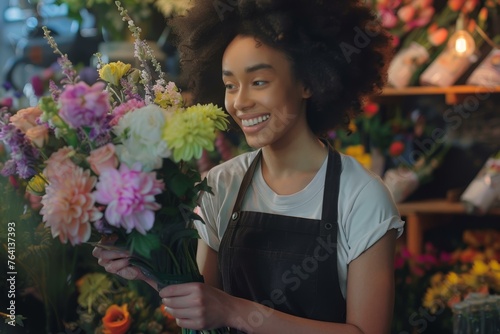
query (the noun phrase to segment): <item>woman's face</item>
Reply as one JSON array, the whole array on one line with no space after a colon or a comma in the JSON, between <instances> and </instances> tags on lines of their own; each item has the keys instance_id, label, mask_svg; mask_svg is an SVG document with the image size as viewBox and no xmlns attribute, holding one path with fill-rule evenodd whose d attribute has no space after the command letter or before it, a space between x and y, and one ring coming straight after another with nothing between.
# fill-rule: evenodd
<instances>
[{"instance_id":1,"label":"woman's face","mask_svg":"<svg viewBox=\"0 0 500 334\"><path fill-rule=\"evenodd\" d=\"M291 69L291 64L284 53L259 42L253 37L237 36L229 45L225 51L222 62L223 81L226 87L225 102L226 109L243 131L248 144L252 147L256 148L268 145L276 145L280 146L296 139L301 131L309 131L305 115L306 101L310 94L299 81L294 78Z\"/></svg>"}]
</instances>

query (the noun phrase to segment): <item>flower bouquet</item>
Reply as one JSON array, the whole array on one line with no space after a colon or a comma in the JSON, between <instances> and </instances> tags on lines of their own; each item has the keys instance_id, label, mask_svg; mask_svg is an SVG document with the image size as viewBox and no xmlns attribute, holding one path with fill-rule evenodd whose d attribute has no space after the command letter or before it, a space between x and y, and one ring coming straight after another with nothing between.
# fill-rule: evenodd
<instances>
[{"instance_id":1,"label":"flower bouquet","mask_svg":"<svg viewBox=\"0 0 500 334\"><path fill-rule=\"evenodd\" d=\"M177 325L174 318L164 309L159 296L151 295L150 291L132 281L123 282L111 274L99 273L87 273L76 282L78 293L78 316L76 321L69 324L71 327L81 329L86 333L167 333L172 334L180 333L181 329Z\"/></svg>"},{"instance_id":2,"label":"flower bouquet","mask_svg":"<svg viewBox=\"0 0 500 334\"><path fill-rule=\"evenodd\" d=\"M381 23L384 28L388 29L393 38L393 44L396 48L404 36L413 30L427 25L434 14L433 0L411 0L407 1L395 0L378 0L371 3L380 18Z\"/></svg>"},{"instance_id":3,"label":"flower bouquet","mask_svg":"<svg viewBox=\"0 0 500 334\"><path fill-rule=\"evenodd\" d=\"M499 9L500 5L496 2L486 2L489 9L489 16L492 23L491 27L492 39L489 43L495 45L486 57L472 73L467 79L467 84L482 86L496 86L500 85L500 27L498 23L500 19Z\"/></svg>"},{"instance_id":4,"label":"flower bouquet","mask_svg":"<svg viewBox=\"0 0 500 334\"><path fill-rule=\"evenodd\" d=\"M441 143L435 142L426 155L421 153L418 159L413 163L407 162L403 156L397 156L400 163L398 167L387 170L383 177L384 182L390 191L396 203L401 203L409 196L420 186L431 181L433 173L441 164L450 147L450 143ZM410 160L417 152L415 151L410 156Z\"/></svg>"},{"instance_id":5,"label":"flower bouquet","mask_svg":"<svg viewBox=\"0 0 500 334\"><path fill-rule=\"evenodd\" d=\"M120 3L116 2L121 15L135 38L135 55L141 67L137 69L121 62L103 64L98 55L100 81L90 86L80 80L67 56L61 53L48 30L44 29L48 42L59 56L64 75L60 88L52 81L50 87L51 96L42 97L38 106L20 111L13 116L3 110L0 122L0 137L10 149L10 157L1 171L4 176L15 175L27 181L27 190L42 197L40 214L46 227L64 244L69 242L73 245L89 242L94 231L104 235L114 234L119 237L113 247L129 250L131 256L130 261L158 283L158 289L170 284L203 280L195 261L197 232L192 223L194 219L201 220L193 211L200 191L211 191L206 182L189 163L194 158L199 158L204 150L213 151L217 131L225 130L228 124L227 115L219 108L211 104L186 107L181 94L173 82L167 82L160 66L146 42L140 38L140 31ZM204 332L221 333L223 329Z\"/></svg>"},{"instance_id":6,"label":"flower bouquet","mask_svg":"<svg viewBox=\"0 0 500 334\"><path fill-rule=\"evenodd\" d=\"M449 26L457 19L461 9L469 7L469 2L473 4L474 0L448 0L447 4L443 10L437 15L433 19L432 23L427 26L415 29L406 36L405 40L400 49L391 62L388 71L388 81L390 85L398 88L402 88L413 84L415 77L419 75L419 71L423 69L443 48L448 37Z\"/></svg>"},{"instance_id":7,"label":"flower bouquet","mask_svg":"<svg viewBox=\"0 0 500 334\"><path fill-rule=\"evenodd\" d=\"M465 72L474 62L478 55L473 55L469 57L457 55L453 48L448 47L444 50L439 55L425 70L420 77L420 84L425 85L445 87L453 85ZM479 12L477 19L477 23L474 19L470 19L467 25L467 31L471 34L477 49L481 46L484 40L477 31L477 28L485 30L488 16L488 7L483 7Z\"/></svg>"},{"instance_id":8,"label":"flower bouquet","mask_svg":"<svg viewBox=\"0 0 500 334\"><path fill-rule=\"evenodd\" d=\"M483 167L461 196L461 200L466 208L467 212L471 213L486 214L496 201L497 202L500 198L500 151L487 160Z\"/></svg>"}]
</instances>

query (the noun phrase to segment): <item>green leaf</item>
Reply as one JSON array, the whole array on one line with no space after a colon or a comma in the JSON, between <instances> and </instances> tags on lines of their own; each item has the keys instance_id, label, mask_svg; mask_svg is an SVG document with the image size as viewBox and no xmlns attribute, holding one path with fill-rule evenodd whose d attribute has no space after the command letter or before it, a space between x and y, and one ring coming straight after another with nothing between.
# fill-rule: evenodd
<instances>
[{"instance_id":1,"label":"green leaf","mask_svg":"<svg viewBox=\"0 0 500 334\"><path fill-rule=\"evenodd\" d=\"M130 235L129 243L131 252L135 253L144 258L150 259L151 250L158 249L160 246L160 237L155 234L148 234L144 235L134 230Z\"/></svg>"},{"instance_id":2,"label":"green leaf","mask_svg":"<svg viewBox=\"0 0 500 334\"><path fill-rule=\"evenodd\" d=\"M194 185L194 184L193 180L186 175L182 173L178 173L176 176L171 179L167 181L167 185L172 191L176 196L181 197L185 195L187 191L191 189Z\"/></svg>"}]
</instances>

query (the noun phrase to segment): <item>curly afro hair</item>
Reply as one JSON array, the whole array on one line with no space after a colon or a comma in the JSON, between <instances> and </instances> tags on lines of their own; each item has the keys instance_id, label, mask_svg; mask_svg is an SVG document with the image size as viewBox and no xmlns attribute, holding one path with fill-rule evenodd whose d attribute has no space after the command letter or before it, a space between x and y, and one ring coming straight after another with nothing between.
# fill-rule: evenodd
<instances>
[{"instance_id":1,"label":"curly afro hair","mask_svg":"<svg viewBox=\"0 0 500 334\"><path fill-rule=\"evenodd\" d=\"M360 112L363 100L366 96L380 91L386 81L386 68L392 53L391 40L369 8L360 1L322 0L193 0L194 5L186 15L172 19L169 23L173 30L181 57L182 74L188 87L193 93L195 102L223 104L225 90L222 82L221 65L223 53L230 42L238 35L253 36L260 42L284 52L290 60L293 74L313 93L307 104L307 121L313 132L320 135L340 125L345 125Z\"/></svg>"}]
</instances>

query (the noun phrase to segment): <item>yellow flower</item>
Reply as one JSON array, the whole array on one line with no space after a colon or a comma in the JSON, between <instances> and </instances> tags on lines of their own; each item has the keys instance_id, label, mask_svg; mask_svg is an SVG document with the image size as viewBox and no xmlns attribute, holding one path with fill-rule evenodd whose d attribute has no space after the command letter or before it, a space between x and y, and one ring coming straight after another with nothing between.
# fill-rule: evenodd
<instances>
[{"instance_id":1,"label":"yellow flower","mask_svg":"<svg viewBox=\"0 0 500 334\"><path fill-rule=\"evenodd\" d=\"M478 281L477 276L474 275L469 273L466 273L462 275L463 282L465 286L470 287L475 287L478 285Z\"/></svg>"},{"instance_id":2,"label":"yellow flower","mask_svg":"<svg viewBox=\"0 0 500 334\"><path fill-rule=\"evenodd\" d=\"M428 309L429 309L431 313L436 313L438 308L438 306L442 305L442 299L443 297L440 290L439 291L439 287L434 287L436 288L428 288L423 299L423 306Z\"/></svg>"},{"instance_id":3,"label":"yellow flower","mask_svg":"<svg viewBox=\"0 0 500 334\"><path fill-rule=\"evenodd\" d=\"M372 162L371 155L366 153L355 157L358 162L366 168L369 169L371 168Z\"/></svg>"},{"instance_id":4,"label":"yellow flower","mask_svg":"<svg viewBox=\"0 0 500 334\"><path fill-rule=\"evenodd\" d=\"M443 274L440 272L438 272L431 277L430 281L430 285L434 287L435 286L437 286L441 284L443 280Z\"/></svg>"},{"instance_id":5,"label":"yellow flower","mask_svg":"<svg viewBox=\"0 0 500 334\"><path fill-rule=\"evenodd\" d=\"M460 278L455 272L451 272L447 274L445 280L445 284L450 285L456 285L459 283L460 279Z\"/></svg>"},{"instance_id":6,"label":"yellow flower","mask_svg":"<svg viewBox=\"0 0 500 334\"><path fill-rule=\"evenodd\" d=\"M363 145L351 145L347 147L346 146L345 152L347 155L355 157L363 155L365 153L365 149Z\"/></svg>"},{"instance_id":7,"label":"yellow flower","mask_svg":"<svg viewBox=\"0 0 500 334\"><path fill-rule=\"evenodd\" d=\"M171 117L166 123L163 132L163 139L167 142L168 146L173 152L173 157L176 162L182 160L187 161L193 158L200 159L203 149L210 150L214 150L215 132L216 129L225 130L227 122L226 116L220 108L211 104L206 106L198 105L182 110L175 111Z\"/></svg>"},{"instance_id":8,"label":"yellow flower","mask_svg":"<svg viewBox=\"0 0 500 334\"><path fill-rule=\"evenodd\" d=\"M489 271L489 266L485 263L483 261L477 260L475 261L474 262L473 267L471 271L471 273L478 276L482 276L488 273Z\"/></svg>"},{"instance_id":9,"label":"yellow flower","mask_svg":"<svg viewBox=\"0 0 500 334\"><path fill-rule=\"evenodd\" d=\"M496 260L491 260L489 263L489 267L492 272L495 272L500 273L500 263Z\"/></svg>"},{"instance_id":10,"label":"yellow flower","mask_svg":"<svg viewBox=\"0 0 500 334\"><path fill-rule=\"evenodd\" d=\"M131 66L130 64L125 64L119 60L118 62L114 62L104 65L99 71L99 75L101 79L116 86L118 86L121 78L130 70Z\"/></svg>"},{"instance_id":11,"label":"yellow flower","mask_svg":"<svg viewBox=\"0 0 500 334\"><path fill-rule=\"evenodd\" d=\"M348 130L349 130L353 133L355 133L357 131L357 127L355 123L351 120L351 121L348 126Z\"/></svg>"},{"instance_id":12,"label":"yellow flower","mask_svg":"<svg viewBox=\"0 0 500 334\"><path fill-rule=\"evenodd\" d=\"M215 127L217 130L224 131L226 130L229 123L227 116L222 109L211 103L204 105L198 104L190 107L186 109L186 112L192 112L204 114L204 116L214 121Z\"/></svg>"},{"instance_id":13,"label":"yellow flower","mask_svg":"<svg viewBox=\"0 0 500 334\"><path fill-rule=\"evenodd\" d=\"M45 180L40 174L37 174L30 179L27 186L27 190L35 195L39 196L43 196L45 192L46 181Z\"/></svg>"}]
</instances>

